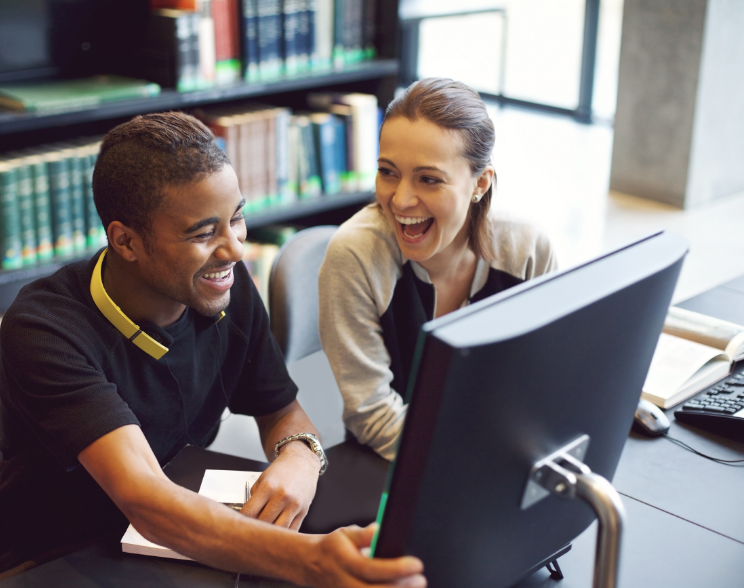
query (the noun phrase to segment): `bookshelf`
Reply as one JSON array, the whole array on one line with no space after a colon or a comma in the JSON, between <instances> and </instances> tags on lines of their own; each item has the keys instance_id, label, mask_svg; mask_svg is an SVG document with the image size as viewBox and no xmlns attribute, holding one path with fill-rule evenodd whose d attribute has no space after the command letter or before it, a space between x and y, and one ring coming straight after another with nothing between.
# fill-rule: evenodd
<instances>
[{"instance_id":1,"label":"bookshelf","mask_svg":"<svg viewBox=\"0 0 744 588\"><path fill-rule=\"evenodd\" d=\"M377 58L336 68L278 77L269 81L242 82L187 92L164 88L158 96L119 101L91 108L70 111L37 113L0 110L0 154L54 142L102 134L135 115L170 110L190 111L203 106L254 101L301 110L307 109L305 95L312 91L360 92L377 95L379 106L384 108L391 99L397 85L399 62L398 0L377 0L376 37ZM300 199L287 205L266 208L246 216L246 223L249 229L271 224L291 223L303 226L339 223L374 198L372 193L343 193L338 195ZM4 312L24 285L54 272L67 263L89 257L93 251L13 270L0 270L0 313ZM126 18L107 18L96 32L97 38L105 38L105 31L110 29L112 39L122 40L121 28L124 22L135 38L141 33L147 13L147 0L132 0L116 10L126 10ZM123 73L119 67L119 55L103 49L95 58L87 61L89 69L48 68L42 78L70 75L81 77L101 73ZM82 8L86 0L69 0ZM7 81L7 75L0 72L0 82Z\"/></svg>"},{"instance_id":2,"label":"bookshelf","mask_svg":"<svg viewBox=\"0 0 744 588\"><path fill-rule=\"evenodd\" d=\"M160 96L113 102L93 108L63 112L40 113L28 112L0 111L0 136L9 136L70 125L77 125L98 121L105 121L165 110L182 110L210 104L266 97L283 94L373 81L398 76L398 59L384 58L320 72L311 72L260 83L241 83L229 86L222 86L189 92L180 92L170 89L161 90ZM3 147L10 145L16 146L25 143L20 137L11 137L7 144L3 139Z\"/></svg>"}]
</instances>

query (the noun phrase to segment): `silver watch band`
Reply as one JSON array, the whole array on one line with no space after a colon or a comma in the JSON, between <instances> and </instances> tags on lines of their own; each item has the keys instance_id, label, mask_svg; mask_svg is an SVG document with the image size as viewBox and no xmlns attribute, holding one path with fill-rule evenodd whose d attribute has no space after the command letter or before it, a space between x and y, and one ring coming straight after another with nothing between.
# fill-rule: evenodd
<instances>
[{"instance_id":1,"label":"silver watch band","mask_svg":"<svg viewBox=\"0 0 744 588\"><path fill-rule=\"evenodd\" d=\"M307 444L310 449L319 457L321 464L319 475L323 475L328 466L328 460L317 436L311 433L300 433L291 435L277 442L275 446L275 460L279 455L279 450L285 445L293 441L302 441Z\"/></svg>"}]
</instances>

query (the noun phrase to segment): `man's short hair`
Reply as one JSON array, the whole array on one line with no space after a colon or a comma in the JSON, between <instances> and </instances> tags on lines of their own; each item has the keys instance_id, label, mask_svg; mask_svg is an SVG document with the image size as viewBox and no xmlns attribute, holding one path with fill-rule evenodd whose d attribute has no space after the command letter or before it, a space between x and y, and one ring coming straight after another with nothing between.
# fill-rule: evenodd
<instances>
[{"instance_id":1,"label":"man's short hair","mask_svg":"<svg viewBox=\"0 0 744 588\"><path fill-rule=\"evenodd\" d=\"M138 232L146 242L150 232L153 215L164 199L166 187L190 184L220 170L230 162L223 150L218 147L210 130L194 117L180 112L166 112L139 116L114 128L104 137L93 175L93 190L95 206L105 228L113 221L118 221Z\"/></svg>"}]
</instances>

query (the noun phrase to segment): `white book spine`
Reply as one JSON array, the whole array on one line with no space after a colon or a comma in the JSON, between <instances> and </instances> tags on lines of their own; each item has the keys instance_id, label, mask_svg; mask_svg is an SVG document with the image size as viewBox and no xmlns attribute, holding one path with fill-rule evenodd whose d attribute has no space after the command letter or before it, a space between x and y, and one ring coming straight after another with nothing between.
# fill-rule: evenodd
<instances>
[{"instance_id":1,"label":"white book spine","mask_svg":"<svg viewBox=\"0 0 744 588\"><path fill-rule=\"evenodd\" d=\"M333 0L316 0L315 35L315 50L312 64L314 68L321 69L330 67L332 64L333 40Z\"/></svg>"},{"instance_id":2,"label":"white book spine","mask_svg":"<svg viewBox=\"0 0 744 588\"><path fill-rule=\"evenodd\" d=\"M214 21L211 12L211 0L201 0L199 5L201 16L199 27L199 48L200 66L203 79L207 85L213 85L215 81L216 60L215 35Z\"/></svg>"},{"instance_id":3,"label":"white book spine","mask_svg":"<svg viewBox=\"0 0 744 588\"><path fill-rule=\"evenodd\" d=\"M280 109L277 114L275 125L276 145L276 173L279 197L282 203L292 201L294 196L291 189L290 177L290 140L289 136L290 120L291 115L289 109Z\"/></svg>"},{"instance_id":4,"label":"white book spine","mask_svg":"<svg viewBox=\"0 0 744 588\"><path fill-rule=\"evenodd\" d=\"M375 95L359 94L344 95L343 100L352 107L352 115L354 119L353 138L354 160L354 168L357 181L357 190L362 192L369 191L374 191L377 168L378 148L378 124L377 101Z\"/></svg>"}]
</instances>

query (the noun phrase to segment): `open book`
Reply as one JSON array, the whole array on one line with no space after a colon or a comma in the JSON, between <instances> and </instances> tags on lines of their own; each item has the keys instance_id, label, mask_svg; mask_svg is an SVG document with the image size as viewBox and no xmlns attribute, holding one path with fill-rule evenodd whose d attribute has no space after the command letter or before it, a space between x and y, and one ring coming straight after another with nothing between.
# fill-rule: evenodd
<instances>
[{"instance_id":1,"label":"open book","mask_svg":"<svg viewBox=\"0 0 744 588\"><path fill-rule=\"evenodd\" d=\"M676 307L670 307L643 389L642 397L662 408L669 408L685 400L729 374L733 363L744 358L744 326L739 325Z\"/></svg>"},{"instance_id":2,"label":"open book","mask_svg":"<svg viewBox=\"0 0 744 588\"><path fill-rule=\"evenodd\" d=\"M227 504L237 504L245 502L245 485L251 488L262 472L250 472L227 470L208 470L205 473L200 487L199 494L216 501ZM123 552L142 555L155 556L186 560L192 559L167 548L151 542L146 539L130 524L121 540Z\"/></svg>"}]
</instances>

